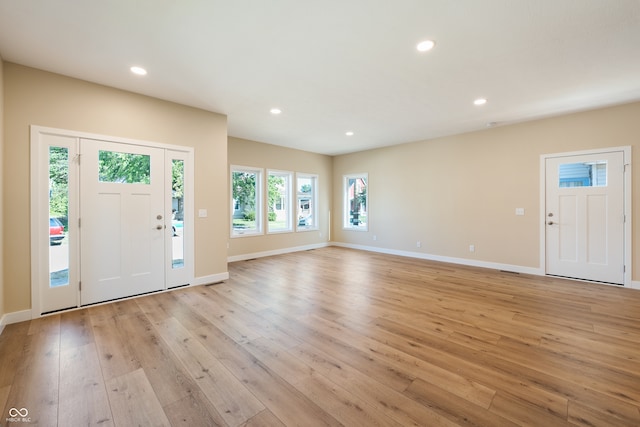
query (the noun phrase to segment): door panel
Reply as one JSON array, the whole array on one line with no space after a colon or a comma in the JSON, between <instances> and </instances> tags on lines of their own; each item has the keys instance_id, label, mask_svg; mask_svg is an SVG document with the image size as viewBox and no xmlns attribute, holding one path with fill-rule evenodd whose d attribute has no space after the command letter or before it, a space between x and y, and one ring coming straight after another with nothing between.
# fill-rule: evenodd
<instances>
[{"instance_id":1,"label":"door panel","mask_svg":"<svg viewBox=\"0 0 640 427\"><path fill-rule=\"evenodd\" d=\"M618 284L624 284L624 155L622 151L614 152L547 158L545 163L546 175L546 274Z\"/></svg>"},{"instance_id":2,"label":"door panel","mask_svg":"<svg viewBox=\"0 0 640 427\"><path fill-rule=\"evenodd\" d=\"M83 305L165 289L164 265L165 229L164 210L164 149L83 139L81 145L81 244L82 248L81 269L81 304ZM147 168L148 170L133 170Z\"/></svg>"}]
</instances>

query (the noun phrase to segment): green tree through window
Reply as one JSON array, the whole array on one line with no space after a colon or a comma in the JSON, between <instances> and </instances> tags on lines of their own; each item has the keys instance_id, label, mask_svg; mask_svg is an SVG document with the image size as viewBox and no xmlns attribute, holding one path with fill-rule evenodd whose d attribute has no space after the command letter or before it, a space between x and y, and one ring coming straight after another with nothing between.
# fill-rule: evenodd
<instances>
[{"instance_id":1,"label":"green tree through window","mask_svg":"<svg viewBox=\"0 0 640 427\"><path fill-rule=\"evenodd\" d=\"M99 150L99 178L100 182L151 184L150 172L150 155L136 154Z\"/></svg>"},{"instance_id":2,"label":"green tree through window","mask_svg":"<svg viewBox=\"0 0 640 427\"><path fill-rule=\"evenodd\" d=\"M68 216L68 174L69 170L68 163L68 149L64 147L49 146L49 192L50 196L49 203L50 217L65 218Z\"/></svg>"}]
</instances>

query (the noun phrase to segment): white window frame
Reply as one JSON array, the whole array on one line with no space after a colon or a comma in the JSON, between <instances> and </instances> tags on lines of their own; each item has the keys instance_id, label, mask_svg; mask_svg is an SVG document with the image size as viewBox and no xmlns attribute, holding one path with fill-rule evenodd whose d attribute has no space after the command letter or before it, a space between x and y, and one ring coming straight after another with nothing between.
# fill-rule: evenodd
<instances>
[{"instance_id":1,"label":"white window frame","mask_svg":"<svg viewBox=\"0 0 640 427\"><path fill-rule=\"evenodd\" d=\"M254 236L264 234L263 219L263 213L264 197L263 192L264 182L264 169L255 167L235 165L231 165L230 168L229 178L230 192L229 194L231 207L230 218L230 237L232 238ZM255 213L256 229L249 230L239 229L234 229L233 223L235 211L235 201L233 198L233 174L238 172L251 173L256 174L255 209Z\"/></svg>"},{"instance_id":2,"label":"white window frame","mask_svg":"<svg viewBox=\"0 0 640 427\"><path fill-rule=\"evenodd\" d=\"M343 230L360 231L368 231L369 220L368 216L369 206L369 202L368 198L369 192L369 186L368 173L359 173L353 174L343 175ZM349 180L357 179L362 178L365 180L367 190L365 204L367 212L367 222L363 225L353 225L351 218L349 190Z\"/></svg>"},{"instance_id":3,"label":"white window frame","mask_svg":"<svg viewBox=\"0 0 640 427\"><path fill-rule=\"evenodd\" d=\"M295 219L296 225L296 231L311 231L319 229L318 206L319 176L316 174L300 173L296 173L295 200L296 205L295 208L296 215ZM300 214L300 196L307 193L298 192L299 186L299 181L302 179L310 179L312 183L312 189L310 194L311 198L311 203L310 212L307 216L311 216L312 220L312 225L301 225L302 218Z\"/></svg>"},{"instance_id":4,"label":"white window frame","mask_svg":"<svg viewBox=\"0 0 640 427\"><path fill-rule=\"evenodd\" d=\"M294 205L293 189L294 173L290 171L285 171L268 169L265 178L266 187L267 191L265 192L266 210L265 208L266 218L265 217L267 234L289 233L294 231L293 222ZM273 175L274 176L286 177L287 181L285 188L285 206L287 227L283 229L270 230L269 213L269 198L268 194L269 190L269 177Z\"/></svg>"}]
</instances>

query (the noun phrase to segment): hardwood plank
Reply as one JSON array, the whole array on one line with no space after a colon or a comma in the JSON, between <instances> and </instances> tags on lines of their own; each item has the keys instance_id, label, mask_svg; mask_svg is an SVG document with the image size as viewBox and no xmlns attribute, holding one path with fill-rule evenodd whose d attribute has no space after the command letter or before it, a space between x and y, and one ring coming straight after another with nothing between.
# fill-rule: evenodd
<instances>
[{"instance_id":1,"label":"hardwood plank","mask_svg":"<svg viewBox=\"0 0 640 427\"><path fill-rule=\"evenodd\" d=\"M233 340L215 340L215 335L205 329L197 332L197 337L213 354L217 354L223 363L239 380L243 382L256 397L279 419L286 425L323 426L330 426L339 425L338 421L315 404L244 349Z\"/></svg>"},{"instance_id":2,"label":"hardwood plank","mask_svg":"<svg viewBox=\"0 0 640 427\"><path fill-rule=\"evenodd\" d=\"M41 333L44 334L50 333L51 334L60 334L60 314L54 314L34 319L30 322L26 322L29 324L28 335L32 335Z\"/></svg>"},{"instance_id":3,"label":"hardwood plank","mask_svg":"<svg viewBox=\"0 0 640 427\"><path fill-rule=\"evenodd\" d=\"M32 424L51 425L56 425L58 417L58 398L60 363L60 333L35 333L24 338L24 353L18 364L15 376L2 414L8 414L11 408L21 409L25 407Z\"/></svg>"},{"instance_id":4,"label":"hardwood plank","mask_svg":"<svg viewBox=\"0 0 640 427\"><path fill-rule=\"evenodd\" d=\"M375 381L350 366L341 364L340 361L314 347L304 344L297 348L296 355L307 363L316 371L330 381L350 391L358 399L372 406L393 420L403 425L410 426L432 425L437 426L454 426L453 422L402 394Z\"/></svg>"},{"instance_id":5,"label":"hardwood plank","mask_svg":"<svg viewBox=\"0 0 640 427\"><path fill-rule=\"evenodd\" d=\"M111 379L106 384L109 397L116 426L169 426L171 425L143 369L137 370Z\"/></svg>"},{"instance_id":6,"label":"hardwood plank","mask_svg":"<svg viewBox=\"0 0 640 427\"><path fill-rule=\"evenodd\" d=\"M488 408L494 394L495 390L461 376L455 373L414 357L393 347L354 332L347 327L335 325L334 330L334 336L341 337L346 341L365 352L370 360L377 360L390 371L396 372L407 378L412 378L412 384L416 378L421 378L430 383L438 386L462 397L475 404ZM387 384L383 377L372 376ZM360 367L355 367L362 371Z\"/></svg>"},{"instance_id":7,"label":"hardwood plank","mask_svg":"<svg viewBox=\"0 0 640 427\"><path fill-rule=\"evenodd\" d=\"M173 427L179 426L190 427L213 427L217 426L226 427L227 425L222 417L204 395L199 390L182 399L165 406L164 411Z\"/></svg>"},{"instance_id":8,"label":"hardwood plank","mask_svg":"<svg viewBox=\"0 0 640 427\"><path fill-rule=\"evenodd\" d=\"M243 345L255 358L263 363L270 369L290 384L294 385L311 377L313 372L310 366L307 365L287 351L288 349L280 345L276 342L265 338L261 338L251 341Z\"/></svg>"},{"instance_id":9,"label":"hardwood plank","mask_svg":"<svg viewBox=\"0 0 640 427\"><path fill-rule=\"evenodd\" d=\"M566 419L566 410L564 417L559 416L549 413L530 401L499 391L494 398L491 406L490 411L505 418L509 419L518 424L523 425L567 426L571 425Z\"/></svg>"},{"instance_id":10,"label":"hardwood plank","mask_svg":"<svg viewBox=\"0 0 640 427\"><path fill-rule=\"evenodd\" d=\"M133 346L135 342L135 338L132 340L126 336L123 324L123 320L125 317L117 315L113 305L106 305L88 309L92 326L103 378L107 380L132 372L140 368L141 364L134 354Z\"/></svg>"},{"instance_id":11,"label":"hardwood plank","mask_svg":"<svg viewBox=\"0 0 640 427\"><path fill-rule=\"evenodd\" d=\"M87 310L76 310L60 314L60 328L61 348L67 349L71 347L82 346L94 342L93 331L90 320L90 316Z\"/></svg>"},{"instance_id":12,"label":"hardwood plank","mask_svg":"<svg viewBox=\"0 0 640 427\"><path fill-rule=\"evenodd\" d=\"M259 337L259 335L236 317L233 308L229 308L208 297L208 292L205 290L199 290L196 292L183 293L182 299L196 309L201 314L205 317L207 321L214 325L237 342L242 343Z\"/></svg>"},{"instance_id":13,"label":"hardwood plank","mask_svg":"<svg viewBox=\"0 0 640 427\"><path fill-rule=\"evenodd\" d=\"M217 359L207 351L205 347L195 339L191 333L182 327L177 320L171 318L161 322L158 326L159 335L165 340L177 357L183 364L199 388L212 404L228 425L238 425L245 422L265 408L263 404Z\"/></svg>"},{"instance_id":14,"label":"hardwood plank","mask_svg":"<svg viewBox=\"0 0 640 427\"><path fill-rule=\"evenodd\" d=\"M121 320L120 326L125 335L125 339L131 343L136 343L130 348L135 358L139 362L161 405L167 405L185 397L198 388L194 381L188 374L171 349L160 337L157 331L143 313L137 315L119 316Z\"/></svg>"},{"instance_id":15,"label":"hardwood plank","mask_svg":"<svg viewBox=\"0 0 640 427\"><path fill-rule=\"evenodd\" d=\"M0 338L0 387L9 386L16 380L16 373L24 357L25 345L31 322L22 322L17 324L7 325ZM4 408L3 404L0 408Z\"/></svg>"},{"instance_id":16,"label":"hardwood plank","mask_svg":"<svg viewBox=\"0 0 640 427\"><path fill-rule=\"evenodd\" d=\"M3 387L0 387L0 408L5 408L7 403L8 397L11 389L11 385L7 385ZM5 416L6 418L7 413L3 412L0 416ZM0 420L2 419L1 417Z\"/></svg>"},{"instance_id":17,"label":"hardwood plank","mask_svg":"<svg viewBox=\"0 0 640 427\"><path fill-rule=\"evenodd\" d=\"M41 425L95 424L99 413L111 411L113 424L256 426L333 425L640 425L640 291L547 277L516 274L332 247L229 264L230 279L215 286L185 288L53 315L5 327L0 337L0 410L27 408L32 421ZM99 393L101 383L109 399Z\"/></svg>"},{"instance_id":18,"label":"hardwood plank","mask_svg":"<svg viewBox=\"0 0 640 427\"><path fill-rule=\"evenodd\" d=\"M244 427L286 427L270 410L265 409L241 426Z\"/></svg>"},{"instance_id":19,"label":"hardwood plank","mask_svg":"<svg viewBox=\"0 0 640 427\"><path fill-rule=\"evenodd\" d=\"M404 394L416 401L421 403L461 426L470 425L490 426L494 427L503 426L513 426L520 425L488 410L488 407L482 407L474 404L467 399L455 395L446 390L418 378L408 387Z\"/></svg>"},{"instance_id":20,"label":"hardwood plank","mask_svg":"<svg viewBox=\"0 0 640 427\"><path fill-rule=\"evenodd\" d=\"M580 426L590 427L595 426L606 426L613 425L622 427L627 426L631 427L640 425L640 413L630 417L621 417L617 414L609 413L605 413L595 410L591 407L582 403L573 401L569 403L568 414L568 420L573 424Z\"/></svg>"},{"instance_id":21,"label":"hardwood plank","mask_svg":"<svg viewBox=\"0 0 640 427\"><path fill-rule=\"evenodd\" d=\"M393 426L400 427L404 425L386 416L383 412L359 399L350 392L328 380L322 375L315 374L304 379L296 384L296 388L334 417L345 426L354 426L358 425L375 426Z\"/></svg>"},{"instance_id":22,"label":"hardwood plank","mask_svg":"<svg viewBox=\"0 0 640 427\"><path fill-rule=\"evenodd\" d=\"M97 352L94 343L81 346L73 346L60 352L60 372L58 425L73 426L114 426L109 402L103 378L101 374ZM82 412L76 409L82 407Z\"/></svg>"}]
</instances>

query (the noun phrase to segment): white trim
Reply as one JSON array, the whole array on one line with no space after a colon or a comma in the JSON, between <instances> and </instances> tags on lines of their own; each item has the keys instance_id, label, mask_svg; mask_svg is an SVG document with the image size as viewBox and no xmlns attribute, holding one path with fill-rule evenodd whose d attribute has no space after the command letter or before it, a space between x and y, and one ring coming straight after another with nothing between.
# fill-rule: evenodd
<instances>
[{"instance_id":1,"label":"white trim","mask_svg":"<svg viewBox=\"0 0 640 427\"><path fill-rule=\"evenodd\" d=\"M632 288L636 286L632 280L633 259L632 254L632 206L633 202L632 193L632 150L631 146L622 146L618 147L613 147L580 151L545 154L540 155L540 174L539 178L540 186L540 220L539 224L540 254L540 269L543 275L546 275L546 172L545 164L547 159L552 158L618 152L623 152L624 174L624 213L626 220L624 226L624 263L626 267L624 275L623 286Z\"/></svg>"},{"instance_id":2,"label":"white trim","mask_svg":"<svg viewBox=\"0 0 640 427\"><path fill-rule=\"evenodd\" d=\"M333 246L355 249L386 254L441 262L446 263L450 263L468 266L492 269L524 274L538 275L540 276L544 275L544 270L537 268L475 260L429 254L417 252L397 250L370 246L349 244L337 242L332 242Z\"/></svg>"},{"instance_id":3,"label":"white trim","mask_svg":"<svg viewBox=\"0 0 640 427\"><path fill-rule=\"evenodd\" d=\"M250 259L259 258L290 253L304 251L326 247L332 245L324 241L324 243L315 244L295 247L291 247L275 250L259 252L244 254L233 256L227 257L227 262L231 262L242 261Z\"/></svg>"},{"instance_id":4,"label":"white trim","mask_svg":"<svg viewBox=\"0 0 640 427\"><path fill-rule=\"evenodd\" d=\"M206 285L221 282L229 279L229 272L220 273L211 275L196 277L190 287ZM175 288L171 290L179 289L180 288Z\"/></svg>"},{"instance_id":5,"label":"white trim","mask_svg":"<svg viewBox=\"0 0 640 427\"><path fill-rule=\"evenodd\" d=\"M0 320L0 334L3 330L6 325L32 320L32 314L31 310L22 310L20 311L8 313L5 313Z\"/></svg>"},{"instance_id":6,"label":"white trim","mask_svg":"<svg viewBox=\"0 0 640 427\"><path fill-rule=\"evenodd\" d=\"M189 146L169 144L146 140L119 137L110 135L105 135L78 131L47 127L36 125L30 125L31 133L55 135L60 136L81 138L82 139L99 140L134 145L140 145L158 148L168 149L176 151L189 152L194 150L194 148Z\"/></svg>"},{"instance_id":7,"label":"white trim","mask_svg":"<svg viewBox=\"0 0 640 427\"><path fill-rule=\"evenodd\" d=\"M44 314L32 314L32 310L26 310L5 314L0 320L0 335L6 325L54 315L86 309L90 307L99 306L127 300L130 300L157 294L175 291L183 287L178 286L173 288L165 289L159 291L130 296L102 302L81 306L71 308ZM194 279L194 282L187 287L206 285L221 282L229 279L229 273L226 272L217 274L199 277Z\"/></svg>"},{"instance_id":8,"label":"white trim","mask_svg":"<svg viewBox=\"0 0 640 427\"><path fill-rule=\"evenodd\" d=\"M314 231L320 230L319 205L318 207L319 199L319 183L320 179L318 174L314 174L302 172L296 172L295 175L294 195L295 199L294 218L295 228L295 232ZM311 195L312 195L311 201L313 206L311 214L313 221L312 226L299 226L300 218L297 216L300 208L299 200L298 185L300 179L309 179L313 182Z\"/></svg>"},{"instance_id":9,"label":"white trim","mask_svg":"<svg viewBox=\"0 0 640 427\"><path fill-rule=\"evenodd\" d=\"M295 178L295 173L292 171L288 171L272 169L266 169L265 178L265 215L264 219L265 225L265 233L267 234L294 233L294 207L295 207L293 194L293 186ZM271 231L269 229L269 217L268 219L269 211L269 179L270 175L279 176L287 176L286 195L286 205L287 221L290 228Z\"/></svg>"},{"instance_id":10,"label":"white trim","mask_svg":"<svg viewBox=\"0 0 640 427\"><path fill-rule=\"evenodd\" d=\"M369 180L368 173L358 173L354 174L347 174L343 175L342 191L343 193L343 204L342 208L343 218L342 229L346 231L369 231L369 198L368 200L369 192ZM357 179L360 178L364 178L366 183L366 199L365 204L367 215L367 222L364 227L354 226L349 222L350 212L348 208L349 202L348 188L347 184L350 179ZM355 196L355 185L354 187L354 198Z\"/></svg>"},{"instance_id":11,"label":"white trim","mask_svg":"<svg viewBox=\"0 0 640 427\"><path fill-rule=\"evenodd\" d=\"M265 234L265 227L263 217L263 208L265 198L264 189L265 172L263 168L231 164L229 167L229 201L231 209L229 225L230 229L230 238L237 238L259 236ZM255 183L256 187L255 191L256 195L255 206L255 214L256 230L249 230L245 232L241 229L234 229L233 224L235 209L235 201L233 198L233 176L234 172L245 172L256 173L256 178Z\"/></svg>"},{"instance_id":12,"label":"white trim","mask_svg":"<svg viewBox=\"0 0 640 427\"><path fill-rule=\"evenodd\" d=\"M184 178L193 180L195 167L194 158L195 149L190 146L168 144L151 141L127 138L63 129L53 128L35 125L30 125L30 174L31 182L30 193L31 207L30 211L31 249L30 261L31 265L31 307L30 312L33 319L41 317L42 299L40 292L41 281L45 280L43 275L48 275L48 266L45 272L41 271L43 262L46 263L48 247L41 248L37 238L42 234L36 230L39 223L39 215L43 209L48 209L40 195L42 175L49 160L40 155L40 141L42 135L48 135L79 139L105 141L123 144L163 149L175 152L186 153L187 160L190 164L190 172ZM195 185L192 180L187 191L192 192ZM190 242L184 241L193 248L195 239L191 238ZM194 250L185 248L185 251L194 256ZM76 303L77 308L82 308L78 297ZM195 224L195 216L192 209L192 223ZM190 194L191 203L196 199Z\"/></svg>"}]
</instances>

